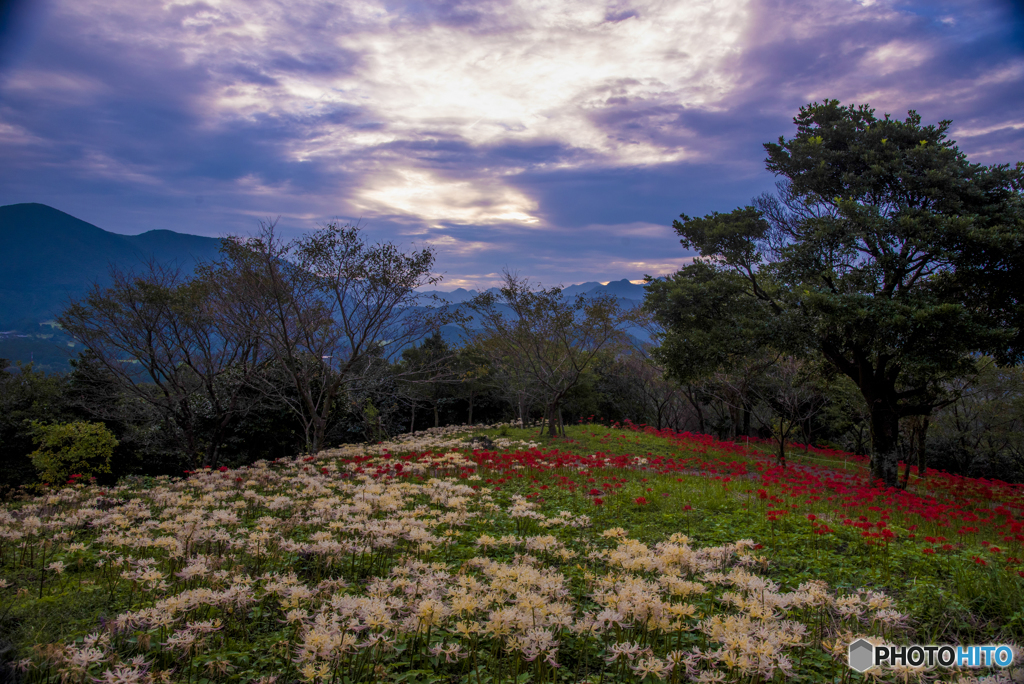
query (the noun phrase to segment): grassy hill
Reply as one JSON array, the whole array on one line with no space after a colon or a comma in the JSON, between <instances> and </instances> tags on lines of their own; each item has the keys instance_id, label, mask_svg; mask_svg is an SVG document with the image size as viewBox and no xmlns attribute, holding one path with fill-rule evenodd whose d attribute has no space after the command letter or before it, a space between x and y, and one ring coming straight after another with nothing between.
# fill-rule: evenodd
<instances>
[{"instance_id":1,"label":"grassy hill","mask_svg":"<svg viewBox=\"0 0 1024 684\"><path fill-rule=\"evenodd\" d=\"M78 484L0 509L1 640L32 682L85 681L150 682L566 682L860 682L846 664L847 645L862 636L878 644L1019 644L1024 636L1024 487L930 472L902 491L867 485L862 457L809 448L784 470L758 446L632 426L578 425L564 439L540 440L534 431L499 426L473 441L456 426L380 444L348 446L305 457L190 473L184 478L139 478L112 488ZM896 668L870 672L873 682L949 681L985 670L938 668L924 678Z\"/></svg>"}]
</instances>

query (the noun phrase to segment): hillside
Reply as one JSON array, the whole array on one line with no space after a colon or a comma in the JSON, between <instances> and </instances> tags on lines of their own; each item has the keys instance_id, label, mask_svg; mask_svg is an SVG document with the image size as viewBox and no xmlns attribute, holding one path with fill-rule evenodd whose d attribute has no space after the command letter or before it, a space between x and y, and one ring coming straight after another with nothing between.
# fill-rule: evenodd
<instances>
[{"instance_id":1,"label":"hillside","mask_svg":"<svg viewBox=\"0 0 1024 684\"><path fill-rule=\"evenodd\" d=\"M191 269L198 260L216 257L220 244L220 239L182 234L164 230L152 231L132 236L112 233L44 204L26 203L0 207L0 358L42 361L46 367L60 366L61 347L67 349L67 341L55 329L40 326L53 318L69 300L82 296L94 281L104 285L108 280L110 267L135 268L151 259Z\"/></svg>"},{"instance_id":2,"label":"hillside","mask_svg":"<svg viewBox=\"0 0 1024 684\"><path fill-rule=\"evenodd\" d=\"M111 264L120 268L131 268L151 259L191 267L197 260L216 257L220 243L219 239L180 234L165 230L148 232L133 236L112 233L46 205L32 203L0 206L0 328L20 327L27 323L37 324L53 318L68 299L79 296L94 282L106 283Z\"/></svg>"}]
</instances>

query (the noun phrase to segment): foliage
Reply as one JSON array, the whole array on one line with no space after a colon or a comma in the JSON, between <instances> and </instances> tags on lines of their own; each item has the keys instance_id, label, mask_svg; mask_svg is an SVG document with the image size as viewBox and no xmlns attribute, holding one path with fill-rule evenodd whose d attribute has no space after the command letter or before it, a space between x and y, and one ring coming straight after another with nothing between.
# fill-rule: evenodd
<instances>
[{"instance_id":1,"label":"foliage","mask_svg":"<svg viewBox=\"0 0 1024 684\"><path fill-rule=\"evenodd\" d=\"M288 406L303 425L307 450L314 454L323 448L336 400L347 392L365 391L373 382L376 365L367 361L372 357L394 359L410 344L415 343L448 320L448 312L420 307L416 287L439 282L431 273L435 256L430 248L406 254L392 243L368 244L357 227L333 224L286 244L275 234L273 224L264 225L256 236L227 238L221 262L200 270L204 278L214 282L230 329L259 340L263 346L263 362L275 365L290 387L282 394L279 382L263 386L267 393Z\"/></svg>"},{"instance_id":2,"label":"foliage","mask_svg":"<svg viewBox=\"0 0 1024 684\"><path fill-rule=\"evenodd\" d=\"M527 394L527 384L533 384L544 394L545 416L550 436L558 435L562 422L559 408L569 391L575 387L603 350L625 338L621 328L633 317L633 313L621 311L613 296L585 298L582 294L572 301L566 300L560 287L533 289L527 280L506 271L504 284L499 295L489 292L480 293L467 304L474 314L473 324L483 330L477 334L467 330L477 348L491 354L491 362Z\"/></svg>"},{"instance_id":3,"label":"foliage","mask_svg":"<svg viewBox=\"0 0 1024 684\"><path fill-rule=\"evenodd\" d=\"M210 281L186 277L178 270L151 263L139 273L112 270L109 287L94 286L83 300L71 304L57 319L70 335L88 348L91 371L103 379L89 382L92 390L104 389L114 392L93 405L98 409L116 404L128 397L151 406L164 424L173 426L172 434L193 468L202 463L218 463L221 446L236 422L251 408L254 400L247 381L257 370L259 340L224 323L224 311L216 305L216 287Z\"/></svg>"},{"instance_id":4,"label":"foliage","mask_svg":"<svg viewBox=\"0 0 1024 684\"><path fill-rule=\"evenodd\" d=\"M762 196L751 206L694 219L683 215L674 224L684 246L697 250L705 260L677 275L677 286L687 288L706 311L719 299L756 313L742 321L701 315L699 328L723 329L741 323L740 339L771 340L772 345L793 354L819 353L857 384L870 410L874 476L895 486L900 417L927 414L944 400L943 384L972 370L974 352L1012 348L1014 303L994 293L983 307L984 293L970 287L970 274L992 268L1004 270L1020 262L1012 251L1024 221L1020 196L1024 167L972 165L946 136L950 122L924 126L914 111L904 120L875 117L872 109L827 101L800 108L795 137L766 145L768 169L782 178L777 196ZM994 242L1004 247L987 262L983 256ZM667 325L681 327L668 310L661 306Z\"/></svg>"},{"instance_id":5,"label":"foliage","mask_svg":"<svg viewBox=\"0 0 1024 684\"><path fill-rule=\"evenodd\" d=\"M1019 480L1024 471L1024 366L999 367L991 358L978 359L978 371L972 376L960 380L951 387L956 397L954 401L934 413L929 431L931 459L936 465L954 472L968 475L1006 479L1015 474Z\"/></svg>"},{"instance_id":6,"label":"foliage","mask_svg":"<svg viewBox=\"0 0 1024 684\"><path fill-rule=\"evenodd\" d=\"M27 456L34 449L31 421L62 421L72 417L66 402L67 378L61 375L44 373L37 370L30 364L17 366L9 369L6 359L0 359L0 497L10 496L16 488L36 481L35 470Z\"/></svg>"},{"instance_id":7,"label":"foliage","mask_svg":"<svg viewBox=\"0 0 1024 684\"><path fill-rule=\"evenodd\" d=\"M730 372L767 346L780 347L778 331L769 324L774 315L769 305L750 295L747 282L742 276L722 269L712 262L697 260L675 274L663 279L648 279L644 306L659 326L656 335L659 344L651 353L664 366L667 375L683 383L698 381L718 372Z\"/></svg>"},{"instance_id":8,"label":"foliage","mask_svg":"<svg viewBox=\"0 0 1024 684\"><path fill-rule=\"evenodd\" d=\"M60 484L76 477L86 478L110 472L111 459L118 442L114 435L101 423L78 421L67 423L45 424L34 420L31 424L37 449L29 455L42 481L51 484Z\"/></svg>"}]
</instances>

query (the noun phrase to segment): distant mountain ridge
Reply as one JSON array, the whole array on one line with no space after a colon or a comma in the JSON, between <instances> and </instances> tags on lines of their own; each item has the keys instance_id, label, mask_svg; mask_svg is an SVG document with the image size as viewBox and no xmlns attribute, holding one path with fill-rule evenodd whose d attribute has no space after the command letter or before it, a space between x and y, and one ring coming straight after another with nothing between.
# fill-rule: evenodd
<instances>
[{"instance_id":1,"label":"distant mountain ridge","mask_svg":"<svg viewBox=\"0 0 1024 684\"><path fill-rule=\"evenodd\" d=\"M66 371L68 361L80 349L56 327L48 324L70 301L84 296L93 283L108 284L111 265L122 269L139 268L151 260L164 264L175 264L189 273L198 262L218 258L221 239L157 230L131 235L112 233L45 204L27 203L0 206L0 358L22 361L35 361L39 367L51 371ZM563 291L569 297L607 293L616 296L624 307L642 304L645 286L622 280L607 283L589 282L565 287ZM432 294L457 306L476 296L477 291L460 288L450 292L435 291L422 293L424 301ZM450 341L457 341L463 333L452 325L441 331ZM630 333L643 336L639 329Z\"/></svg>"},{"instance_id":2,"label":"distant mountain ridge","mask_svg":"<svg viewBox=\"0 0 1024 684\"><path fill-rule=\"evenodd\" d=\"M574 297L580 294L589 295L610 294L616 297L626 306L639 305L643 301L645 293L645 285L633 283L626 278L619 281L612 281L605 284L598 282L589 282L564 287L562 291L565 296ZM453 304L461 304L471 299L478 294L478 290L467 290L462 287L449 292L433 290L421 293L425 298L432 295ZM491 288L485 291L498 294L499 288Z\"/></svg>"},{"instance_id":3,"label":"distant mountain ridge","mask_svg":"<svg viewBox=\"0 0 1024 684\"><path fill-rule=\"evenodd\" d=\"M158 230L132 235L114 234L44 204L30 203L0 206L0 328L21 328L50 319L62 309L68 300L82 296L93 282L108 283L110 266L129 268L140 266L151 259L190 270L198 261L217 257L221 243L219 239Z\"/></svg>"},{"instance_id":4,"label":"distant mountain ridge","mask_svg":"<svg viewBox=\"0 0 1024 684\"><path fill-rule=\"evenodd\" d=\"M642 305L645 294L645 285L633 283L627 279L602 284L598 282L590 282L564 287L562 291L566 297L572 299L581 293L584 297L597 296L607 294L616 297L620 306L626 309L631 309ZM478 291L459 288L448 292L434 290L421 293L421 302L425 302L433 296L452 305L456 310L460 310L469 317L469 329L474 327L474 313L464 304L477 295ZM655 343L649 330L639 325L628 325L624 330L637 344ZM441 334L450 343L459 344L466 338L461 326L447 325L441 328ZM497 310L506 316L514 316L513 311L503 304L497 303ZM500 293L499 288L490 288L484 292Z\"/></svg>"}]
</instances>

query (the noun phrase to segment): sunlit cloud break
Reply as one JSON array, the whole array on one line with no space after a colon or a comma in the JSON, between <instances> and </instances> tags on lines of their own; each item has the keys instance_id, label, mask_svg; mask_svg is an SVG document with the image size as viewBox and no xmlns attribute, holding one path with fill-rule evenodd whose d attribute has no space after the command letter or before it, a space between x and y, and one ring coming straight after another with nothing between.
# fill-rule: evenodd
<instances>
[{"instance_id":1,"label":"sunlit cloud break","mask_svg":"<svg viewBox=\"0 0 1024 684\"><path fill-rule=\"evenodd\" d=\"M642 277L639 267L670 268L687 257L669 227L674 216L730 209L773 185L762 164L761 143L792 133L791 118L801 104L828 97L867 103L899 116L916 107L928 122L951 117L962 146L976 162L1011 162L1023 157L1024 54L1013 37L1015 15L999 2L910 3L782 0L612 1L350 2L243 0L150 3L53 0L23 28L33 39L0 72L0 203L41 201L119 233L161 228L205 234L252 231L255 218L280 216L284 230L308 230L332 218L361 222L379 237L436 245L442 269L460 282L484 283L508 264L550 282ZM606 237L613 226L628 243Z\"/></svg>"},{"instance_id":2,"label":"sunlit cloud break","mask_svg":"<svg viewBox=\"0 0 1024 684\"><path fill-rule=\"evenodd\" d=\"M169 35L152 25L153 35L164 35L184 63L212 69L206 92L196 100L213 126L271 118L321 121L307 134L288 143L291 161L360 168L359 188L343 188L353 213L461 223L500 222L538 223L536 203L504 180L528 167L565 169L660 164L700 157L701 152L688 150L684 133L676 130L674 105L712 106L732 90L736 77L725 62L741 48L737 43L745 27L745 3L691 2L640 2L623 9L591 3L549 3L527 0L502 6L483 4L389 12L383 3L349 3L343 8L326 8L320 3L275 4L242 2L166 5L146 22L161 25L174 15L179 27ZM447 171L431 151L407 147L427 141L461 145L461 152L552 143L564 151L546 159L505 160L501 167L486 169L486 177L461 178L457 169ZM667 109L646 117L644 127L610 131L602 115L632 102ZM312 22L318 23L317 40L303 40Z\"/></svg>"}]
</instances>

